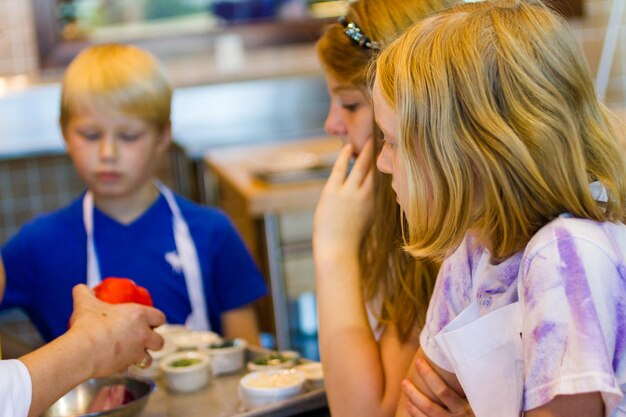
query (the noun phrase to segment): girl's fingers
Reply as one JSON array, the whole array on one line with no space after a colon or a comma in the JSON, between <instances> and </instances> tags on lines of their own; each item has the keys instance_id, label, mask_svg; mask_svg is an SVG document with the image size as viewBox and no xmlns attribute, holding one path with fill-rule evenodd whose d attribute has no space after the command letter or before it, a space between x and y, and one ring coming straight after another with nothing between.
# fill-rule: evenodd
<instances>
[{"instance_id":1,"label":"girl's fingers","mask_svg":"<svg viewBox=\"0 0 626 417\"><path fill-rule=\"evenodd\" d=\"M361 185L362 190L366 191L369 194L373 193L374 183L374 169L370 169L370 170L365 177L364 181Z\"/></svg>"},{"instance_id":2,"label":"girl's fingers","mask_svg":"<svg viewBox=\"0 0 626 417\"><path fill-rule=\"evenodd\" d=\"M455 415L456 410L462 411L461 410L467 409L467 400L461 397L452 389L445 382L422 357L416 361L415 366L419 374L430 389L445 406Z\"/></svg>"},{"instance_id":3,"label":"girl's fingers","mask_svg":"<svg viewBox=\"0 0 626 417\"><path fill-rule=\"evenodd\" d=\"M352 154L352 146L349 144L345 144L342 148L328 178L327 182L327 186L330 185L343 184L345 179L348 167Z\"/></svg>"},{"instance_id":4,"label":"girl's fingers","mask_svg":"<svg viewBox=\"0 0 626 417\"><path fill-rule=\"evenodd\" d=\"M373 142L370 138L366 143L361 152L357 158L354 164L346 182L353 184L357 186L360 186L366 178L368 173L373 169L372 157L373 149Z\"/></svg>"},{"instance_id":5,"label":"girl's fingers","mask_svg":"<svg viewBox=\"0 0 626 417\"><path fill-rule=\"evenodd\" d=\"M425 417L425 415L416 407L411 402L407 402L406 404L406 408L409 415L413 417Z\"/></svg>"},{"instance_id":6,"label":"girl's fingers","mask_svg":"<svg viewBox=\"0 0 626 417\"><path fill-rule=\"evenodd\" d=\"M447 410L434 402L429 398L418 390L409 380L403 380L401 384L402 388L410 403L423 414L413 414L416 415L422 415L430 417L446 417L450 415Z\"/></svg>"}]
</instances>

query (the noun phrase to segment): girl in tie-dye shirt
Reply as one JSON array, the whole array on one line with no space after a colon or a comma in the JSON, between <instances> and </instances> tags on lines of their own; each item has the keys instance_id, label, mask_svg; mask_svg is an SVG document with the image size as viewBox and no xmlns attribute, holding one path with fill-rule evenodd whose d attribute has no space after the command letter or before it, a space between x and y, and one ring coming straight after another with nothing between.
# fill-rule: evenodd
<instances>
[{"instance_id":1,"label":"girl in tie-dye shirt","mask_svg":"<svg viewBox=\"0 0 626 417\"><path fill-rule=\"evenodd\" d=\"M407 397L398 409L398 415L431 416L466 415L461 398L466 395L477 417L544 416L626 416L626 228L623 224L626 206L626 163L611 125L611 115L597 99L587 67L565 21L537 1L496 0L491 2L467 3L435 15L415 25L381 53L376 62L373 98L376 120L384 135L385 144L378 158L379 169L392 175L392 186L408 223L405 249L416 256L445 259L432 297L414 373L402 384ZM441 385L442 380L452 385L450 390Z\"/></svg>"}]
</instances>

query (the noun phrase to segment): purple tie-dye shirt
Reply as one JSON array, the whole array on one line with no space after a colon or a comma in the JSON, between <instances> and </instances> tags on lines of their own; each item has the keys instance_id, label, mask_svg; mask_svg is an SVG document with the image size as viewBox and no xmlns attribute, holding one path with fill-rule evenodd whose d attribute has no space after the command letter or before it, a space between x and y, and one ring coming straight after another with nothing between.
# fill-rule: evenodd
<instances>
[{"instance_id":1,"label":"purple tie-dye shirt","mask_svg":"<svg viewBox=\"0 0 626 417\"><path fill-rule=\"evenodd\" d=\"M452 367L443 350L437 345L434 336L474 301L478 303L481 316L519 300L523 317L522 337L524 353L524 411L549 403L557 395L600 391L605 403L606 416L626 417L626 302L626 226L562 216L541 229L531 240L523 253L519 253L497 265L491 265L489 252L468 234L459 248L443 263L430 304L425 327L420 337L423 350L437 365L452 372ZM521 278L521 294L518 295L518 273Z\"/></svg>"}]
</instances>

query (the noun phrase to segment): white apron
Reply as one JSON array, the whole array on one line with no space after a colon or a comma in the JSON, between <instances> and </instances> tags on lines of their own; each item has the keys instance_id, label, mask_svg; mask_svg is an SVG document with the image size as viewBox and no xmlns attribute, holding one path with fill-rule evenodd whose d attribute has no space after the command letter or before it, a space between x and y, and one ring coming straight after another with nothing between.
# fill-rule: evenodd
<instances>
[{"instance_id":1,"label":"white apron","mask_svg":"<svg viewBox=\"0 0 626 417\"><path fill-rule=\"evenodd\" d=\"M519 302L507 305L480 317L478 302L474 301L435 336L435 340L450 362L476 417L515 417L521 415L524 380L524 368L522 338L522 310ZM518 275L518 295L520 286L520 279Z\"/></svg>"},{"instance_id":2,"label":"white apron","mask_svg":"<svg viewBox=\"0 0 626 417\"><path fill-rule=\"evenodd\" d=\"M186 321L185 326L193 330L211 330L208 319L201 275L201 271L196 249L190 234L188 226L182 215L172 192L163 184L155 181L155 185L164 196L172 213L174 238L177 252L181 262L182 269L190 300L191 312ZM94 206L92 193L88 190L83 199L83 219L87 237L87 285L92 288L99 284L101 280L99 264L93 236L93 214Z\"/></svg>"}]
</instances>

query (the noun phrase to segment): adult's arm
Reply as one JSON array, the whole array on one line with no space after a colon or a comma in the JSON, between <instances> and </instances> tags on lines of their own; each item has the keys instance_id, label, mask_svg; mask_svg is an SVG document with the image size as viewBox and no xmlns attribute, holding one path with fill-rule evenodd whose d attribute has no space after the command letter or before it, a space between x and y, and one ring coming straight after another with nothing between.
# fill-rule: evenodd
<instances>
[{"instance_id":1,"label":"adult's arm","mask_svg":"<svg viewBox=\"0 0 626 417\"><path fill-rule=\"evenodd\" d=\"M106 376L123 370L130 365L141 361L146 355L146 349L157 350L163 346L163 338L151 329L164 323L165 319L163 313L156 309L135 304L126 304L110 305L97 300L86 286L81 284L73 288L74 312L72 316L70 329L63 335L41 348L20 358L28 370L32 383L32 398L29 416L39 416L55 401L79 383L90 378Z\"/></svg>"}]
</instances>

